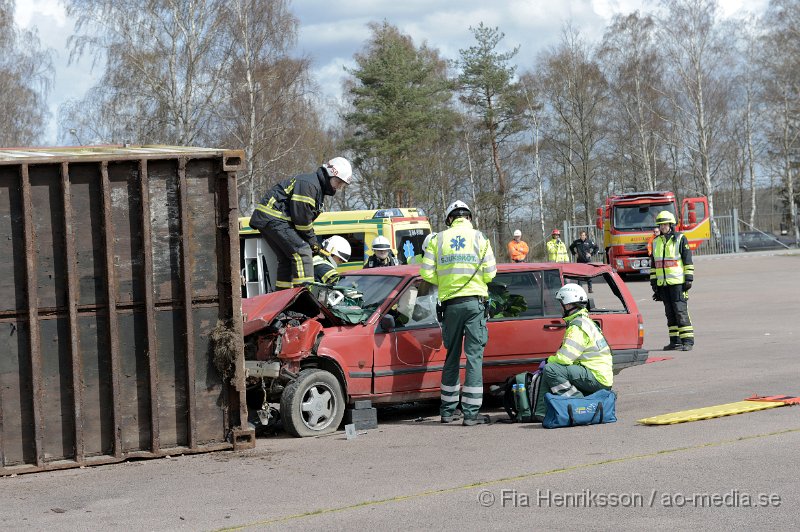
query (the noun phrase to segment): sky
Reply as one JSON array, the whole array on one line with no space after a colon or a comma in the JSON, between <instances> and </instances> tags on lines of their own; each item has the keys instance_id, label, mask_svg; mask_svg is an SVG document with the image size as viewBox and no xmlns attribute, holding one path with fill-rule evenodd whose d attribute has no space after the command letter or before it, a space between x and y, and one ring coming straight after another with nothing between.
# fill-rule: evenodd
<instances>
[{"instance_id":1,"label":"sky","mask_svg":"<svg viewBox=\"0 0 800 532\"><path fill-rule=\"evenodd\" d=\"M425 42L431 47L437 48L444 58L457 59L460 49L466 49L475 42L469 28L481 24L498 28L506 34L500 46L509 49L520 46L515 62L523 70L531 68L540 52L558 44L565 23L569 21L587 41L593 42L600 39L607 24L615 14L635 11L650 12L654 3L646 0L467 0L293 0L291 8L300 21L300 31L296 53L308 56L312 61L312 74L328 98L337 99L341 94L341 82L345 75L344 67L354 67L353 55L363 49L370 35L368 22L385 20L413 38L417 46ZM100 77L99 67L92 69L91 58L85 58L70 64L67 41L75 26L59 0L17 0L15 19L17 26L37 30L43 46L52 49L54 54L55 80L48 100L51 117L44 144L77 144L79 139L58 139L57 112L60 105L69 100L82 98ZM744 8L758 13L766 7L768 0L721 0L722 16L738 15Z\"/></svg>"}]
</instances>

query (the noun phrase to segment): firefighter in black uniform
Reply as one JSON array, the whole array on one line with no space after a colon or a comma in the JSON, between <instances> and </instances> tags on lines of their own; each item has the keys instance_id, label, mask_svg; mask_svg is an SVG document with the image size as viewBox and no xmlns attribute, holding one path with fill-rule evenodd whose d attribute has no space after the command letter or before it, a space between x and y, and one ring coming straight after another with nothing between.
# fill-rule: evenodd
<instances>
[{"instance_id":1,"label":"firefighter in black uniform","mask_svg":"<svg viewBox=\"0 0 800 532\"><path fill-rule=\"evenodd\" d=\"M277 183L260 201L250 219L250 227L259 231L276 256L278 261L276 285L277 290L295 287L314 280L312 255L321 249L313 228L313 222L323 210L325 196L332 196L340 189L350 183L352 176L352 167L348 160L342 157L336 157L325 163L313 174L301 174Z\"/></svg>"},{"instance_id":2,"label":"firefighter in black uniform","mask_svg":"<svg viewBox=\"0 0 800 532\"><path fill-rule=\"evenodd\" d=\"M569 246L569 250L575 258L578 263L590 263L593 255L599 252L599 248L592 239L588 238L588 233L583 229L579 234L579 238L573 241ZM591 278L588 281L588 292L593 293Z\"/></svg>"},{"instance_id":3,"label":"firefighter in black uniform","mask_svg":"<svg viewBox=\"0 0 800 532\"><path fill-rule=\"evenodd\" d=\"M664 346L663 350L673 350L692 351L694 343L694 331L688 311L688 292L692 286L694 271L692 256L686 236L673 230L677 220L670 211L661 211L655 219L661 234L653 240L650 281L655 301L663 301L669 329L669 344Z\"/></svg>"}]
</instances>

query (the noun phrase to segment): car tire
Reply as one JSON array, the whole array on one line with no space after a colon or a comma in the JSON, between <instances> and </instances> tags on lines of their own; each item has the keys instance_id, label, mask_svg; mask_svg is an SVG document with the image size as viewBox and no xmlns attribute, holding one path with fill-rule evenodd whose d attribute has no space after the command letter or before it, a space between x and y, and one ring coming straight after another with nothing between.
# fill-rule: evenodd
<instances>
[{"instance_id":1,"label":"car tire","mask_svg":"<svg viewBox=\"0 0 800 532\"><path fill-rule=\"evenodd\" d=\"M743 247L740 246L738 250L739 253L742 253L747 252L747 248Z\"/></svg>"},{"instance_id":2,"label":"car tire","mask_svg":"<svg viewBox=\"0 0 800 532\"><path fill-rule=\"evenodd\" d=\"M332 433L337 430L343 418L345 409L345 400L340 383L336 377L327 371L316 369L307 369L301 371L296 379L287 385L281 396L281 414L286 432L297 437L307 437Z\"/></svg>"}]
</instances>

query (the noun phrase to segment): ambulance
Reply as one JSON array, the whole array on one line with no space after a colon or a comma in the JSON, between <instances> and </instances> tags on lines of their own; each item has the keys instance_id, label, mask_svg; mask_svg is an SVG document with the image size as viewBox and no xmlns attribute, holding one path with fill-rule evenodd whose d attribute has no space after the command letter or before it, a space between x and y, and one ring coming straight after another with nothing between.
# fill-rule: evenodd
<instances>
[{"instance_id":1,"label":"ambulance","mask_svg":"<svg viewBox=\"0 0 800 532\"><path fill-rule=\"evenodd\" d=\"M332 235L343 236L351 244L351 261L340 265L339 270L344 271L360 269L371 254L371 243L376 236L384 236L391 242L393 252L401 264L415 263L423 253L422 246L425 237L431 233L431 226L423 209L415 208L389 208L381 209L324 212L313 222L314 229L320 243ZM249 227L249 217L239 217L239 222L241 274L242 276L242 297L251 297L273 291L275 286L277 259L258 231Z\"/></svg>"}]
</instances>

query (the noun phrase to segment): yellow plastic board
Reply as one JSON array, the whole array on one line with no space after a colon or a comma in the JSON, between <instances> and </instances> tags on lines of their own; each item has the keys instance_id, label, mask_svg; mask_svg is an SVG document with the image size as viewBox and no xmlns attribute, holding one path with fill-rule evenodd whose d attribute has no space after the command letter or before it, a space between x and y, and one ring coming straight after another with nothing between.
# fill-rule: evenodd
<instances>
[{"instance_id":1,"label":"yellow plastic board","mask_svg":"<svg viewBox=\"0 0 800 532\"><path fill-rule=\"evenodd\" d=\"M745 400L737 402L672 413L664 414L638 420L637 423L648 425L661 425L682 423L732 415L784 406L785 403L780 401L772 402L750 401Z\"/></svg>"}]
</instances>

